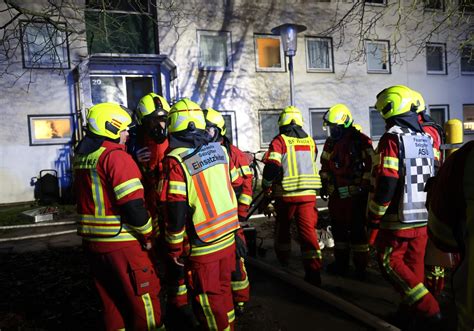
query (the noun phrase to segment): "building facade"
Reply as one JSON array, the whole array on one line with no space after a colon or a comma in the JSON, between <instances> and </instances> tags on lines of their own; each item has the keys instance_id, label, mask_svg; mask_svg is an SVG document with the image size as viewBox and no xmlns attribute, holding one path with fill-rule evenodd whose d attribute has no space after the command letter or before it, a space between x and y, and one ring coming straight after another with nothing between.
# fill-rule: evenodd
<instances>
[{"instance_id":1,"label":"building facade","mask_svg":"<svg viewBox=\"0 0 474 331\"><path fill-rule=\"evenodd\" d=\"M80 136L80 127L88 107L98 102L115 101L134 109L139 98L150 90L163 94L172 102L181 97L188 97L205 107L211 107L224 113L231 139L243 150L253 151L264 150L277 131L278 112L290 103L288 60L283 51L281 37L271 34L271 29L283 23L299 23L308 28L297 36L298 48L294 59L295 104L303 113L306 129L321 147L327 135L322 126L322 114L335 103L345 103L351 110L357 123L376 141L384 131L383 119L372 109L377 93L389 85L404 84L422 93L433 117L440 123L455 118L464 121L464 140L474 140L474 71L470 45L452 37L462 35L467 26L451 26L442 33L431 33L429 40L422 39L448 11L439 7L440 1L415 10L417 24L400 24L391 4L380 0L360 4L350 1L220 1L185 0L153 3L147 1L119 2L106 8L100 7L100 1L88 1L68 7L69 14L57 18L67 29L40 19L20 19L20 46L14 53L16 57L2 62L3 67L9 63L8 72L16 75L1 75L2 129L0 133L0 182L0 204L34 200L31 177L38 176L41 169L56 169L64 189L71 185L70 160L73 144ZM51 43L51 31L56 31L51 54L40 58L46 51L42 45ZM32 1L23 5L41 12L45 6ZM10 16L3 11L0 22L8 22ZM467 18L471 8L463 8L462 14Z\"/></svg>"}]
</instances>

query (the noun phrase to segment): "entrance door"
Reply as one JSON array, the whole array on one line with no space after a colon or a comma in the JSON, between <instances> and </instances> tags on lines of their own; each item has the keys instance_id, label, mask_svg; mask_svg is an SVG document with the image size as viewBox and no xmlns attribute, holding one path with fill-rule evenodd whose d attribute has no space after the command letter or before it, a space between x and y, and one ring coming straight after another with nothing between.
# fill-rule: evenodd
<instances>
[{"instance_id":1,"label":"entrance door","mask_svg":"<svg viewBox=\"0 0 474 331\"><path fill-rule=\"evenodd\" d=\"M141 97L155 90L154 76L150 75L109 74L95 74L91 73L90 76L92 105L104 102L115 102L123 105L132 110L136 108Z\"/></svg>"}]
</instances>

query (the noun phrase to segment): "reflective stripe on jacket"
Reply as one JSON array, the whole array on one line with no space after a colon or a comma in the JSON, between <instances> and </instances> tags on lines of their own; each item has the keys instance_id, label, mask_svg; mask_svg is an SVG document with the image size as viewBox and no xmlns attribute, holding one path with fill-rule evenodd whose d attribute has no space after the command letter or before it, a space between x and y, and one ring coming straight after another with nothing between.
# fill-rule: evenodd
<instances>
[{"instance_id":1,"label":"reflective stripe on jacket","mask_svg":"<svg viewBox=\"0 0 474 331\"><path fill-rule=\"evenodd\" d=\"M195 231L199 239L206 243L212 243L222 238L226 235L237 230L239 226L237 212L237 200L229 176L229 160L226 150L218 143L211 143L202 147L200 151L194 154L195 149L183 148L178 148L171 151L168 155L178 160L182 166L186 177L186 189L188 204L193 211L192 219Z\"/></svg>"},{"instance_id":2,"label":"reflective stripe on jacket","mask_svg":"<svg viewBox=\"0 0 474 331\"><path fill-rule=\"evenodd\" d=\"M316 150L314 141L311 137L299 138L289 137L285 135L281 135L286 145L286 152L281 157L281 163L283 170L283 177L281 183L284 191L291 192L295 191L321 188L321 181L315 161L316 157Z\"/></svg>"}]
</instances>

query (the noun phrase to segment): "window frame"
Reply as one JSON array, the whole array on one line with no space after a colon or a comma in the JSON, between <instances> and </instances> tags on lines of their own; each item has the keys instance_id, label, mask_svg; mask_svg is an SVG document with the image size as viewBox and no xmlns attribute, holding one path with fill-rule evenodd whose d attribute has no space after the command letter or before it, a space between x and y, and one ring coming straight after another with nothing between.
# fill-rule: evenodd
<instances>
[{"instance_id":1,"label":"window frame","mask_svg":"<svg viewBox=\"0 0 474 331\"><path fill-rule=\"evenodd\" d=\"M76 130L75 123L75 116L72 114L27 114L28 125L29 141L29 146L38 146L61 145L66 145L71 143L74 137L75 131ZM35 139L35 127L33 123L35 119L41 119L45 120L52 119L50 120L61 119L68 119L70 123L70 136L61 138Z\"/></svg>"},{"instance_id":2,"label":"window frame","mask_svg":"<svg viewBox=\"0 0 474 331\"><path fill-rule=\"evenodd\" d=\"M220 112L223 116L225 115L229 116L230 114L231 120L232 128L230 128L226 127L226 130L231 130L232 132L233 141L231 141L232 144L236 146L238 146L238 133L236 119L236 111L232 110L221 110Z\"/></svg>"},{"instance_id":3,"label":"window frame","mask_svg":"<svg viewBox=\"0 0 474 331\"><path fill-rule=\"evenodd\" d=\"M326 132L326 138L324 139L316 139L314 138L313 129L312 114L315 113L321 113L323 114L327 112L328 111L330 107L318 107L314 108L309 108L309 116L310 128L310 132L311 136L316 143L317 144L324 144L327 138L330 136L329 131L330 130L323 130L325 129L322 130Z\"/></svg>"},{"instance_id":4,"label":"window frame","mask_svg":"<svg viewBox=\"0 0 474 331\"><path fill-rule=\"evenodd\" d=\"M367 73L372 74L391 74L391 58L390 45L390 41L388 40L373 40L367 39L364 41L367 69ZM368 45L369 43L376 44L383 44L386 46L388 57L388 67L386 70L370 69L369 70L368 51Z\"/></svg>"},{"instance_id":5,"label":"window frame","mask_svg":"<svg viewBox=\"0 0 474 331\"><path fill-rule=\"evenodd\" d=\"M370 108L369 106L369 122L370 136L372 140L380 140L384 133L383 133L380 135L374 135L372 131L372 117L370 116L372 112L378 113L378 116L383 120L381 121L385 122L384 118L382 116L375 108L376 107L371 106Z\"/></svg>"},{"instance_id":6,"label":"window frame","mask_svg":"<svg viewBox=\"0 0 474 331\"><path fill-rule=\"evenodd\" d=\"M259 109L257 113L258 113L259 134L259 140L260 148L268 148L271 142L270 140L268 143L263 142L263 134L262 121L261 114L264 113L275 114L279 115L281 113L282 109Z\"/></svg>"},{"instance_id":7,"label":"window frame","mask_svg":"<svg viewBox=\"0 0 474 331\"><path fill-rule=\"evenodd\" d=\"M466 135L474 135L474 129L472 130L466 130L464 127L465 118L464 113L464 108L465 106L469 106L474 107L474 104L473 104L467 103L469 104L463 104L462 107L462 116L463 130L463 134Z\"/></svg>"},{"instance_id":8,"label":"window frame","mask_svg":"<svg viewBox=\"0 0 474 331\"><path fill-rule=\"evenodd\" d=\"M474 69L471 71L463 71L462 66L462 58L464 48L467 47L471 49L471 53L473 53L472 49L474 48L474 45L470 44L463 45L460 50L459 62L460 70L461 75L474 75ZM474 63L474 58L472 60ZM474 64L473 65L474 67Z\"/></svg>"},{"instance_id":9,"label":"window frame","mask_svg":"<svg viewBox=\"0 0 474 331\"><path fill-rule=\"evenodd\" d=\"M333 42L332 37L309 36L305 36L305 40L306 62L306 71L309 73L333 73L335 72L334 65L334 61ZM309 60L309 56L308 43L311 40L328 40L329 48L329 67L328 69L318 68L310 68Z\"/></svg>"},{"instance_id":10,"label":"window frame","mask_svg":"<svg viewBox=\"0 0 474 331\"><path fill-rule=\"evenodd\" d=\"M440 0L441 4L441 8L436 8L428 7L427 8L426 3L424 0L423 5L424 11L434 12L438 11L439 12L444 12L446 9L446 5L445 0Z\"/></svg>"},{"instance_id":11,"label":"window frame","mask_svg":"<svg viewBox=\"0 0 474 331\"><path fill-rule=\"evenodd\" d=\"M387 6L387 0L383 0L383 3L370 2L369 0L369 2L365 0L364 1L364 5L368 5L373 6L383 7Z\"/></svg>"},{"instance_id":12,"label":"window frame","mask_svg":"<svg viewBox=\"0 0 474 331\"><path fill-rule=\"evenodd\" d=\"M52 70L57 69L61 70L70 69L70 55L68 34L64 31L61 31L52 24L42 20L20 20L20 40L22 56L22 64L24 69L45 69ZM64 56L66 57L65 61L59 61L51 66L45 66L40 63L32 64L29 63L34 63L30 58L27 62L26 56L30 53L27 51L28 47L28 43L24 43L24 39L27 33L26 27L31 24L38 24L49 25L62 35L63 42L59 46L55 46L54 48L61 47L62 49L65 44L65 52ZM64 26L65 31L67 28L67 24L64 22L59 22L55 24Z\"/></svg>"},{"instance_id":13,"label":"window frame","mask_svg":"<svg viewBox=\"0 0 474 331\"><path fill-rule=\"evenodd\" d=\"M428 109L431 116L431 109L434 108L442 108L444 109L444 113L445 121L448 121L450 118L450 111L449 104L431 104L427 106ZM443 122L442 127L444 124Z\"/></svg>"},{"instance_id":14,"label":"window frame","mask_svg":"<svg viewBox=\"0 0 474 331\"><path fill-rule=\"evenodd\" d=\"M279 35L268 34L258 33L254 33L254 44L255 64L256 72L286 72L286 57L284 53L281 38ZM281 67L279 68L271 68L259 67L258 46L257 39L259 38L278 39L280 43L280 53Z\"/></svg>"},{"instance_id":15,"label":"window frame","mask_svg":"<svg viewBox=\"0 0 474 331\"><path fill-rule=\"evenodd\" d=\"M448 75L447 60L446 44L444 43L426 43L425 47L426 65L426 71L428 75ZM429 70L428 67L428 47L442 47L443 69L442 71L437 71Z\"/></svg>"},{"instance_id":16,"label":"window frame","mask_svg":"<svg viewBox=\"0 0 474 331\"><path fill-rule=\"evenodd\" d=\"M231 31L221 30L213 30L197 29L196 32L197 37L198 57L198 66L199 70L204 71L220 71L229 72L233 71L232 52L232 38ZM227 46L226 58L227 66L207 66L202 64L201 57L201 35L214 36L226 35L226 48Z\"/></svg>"}]
</instances>

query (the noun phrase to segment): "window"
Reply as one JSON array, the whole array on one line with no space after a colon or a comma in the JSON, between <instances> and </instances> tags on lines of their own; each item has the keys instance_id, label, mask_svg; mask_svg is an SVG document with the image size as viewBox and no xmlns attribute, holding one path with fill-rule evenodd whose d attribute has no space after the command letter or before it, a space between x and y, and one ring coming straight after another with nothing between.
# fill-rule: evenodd
<instances>
[{"instance_id":1,"label":"window","mask_svg":"<svg viewBox=\"0 0 474 331\"><path fill-rule=\"evenodd\" d=\"M230 32L222 31L208 31L198 30L197 32L199 53L199 69L204 70L209 70L232 71L231 58L231 37Z\"/></svg>"},{"instance_id":2,"label":"window","mask_svg":"<svg viewBox=\"0 0 474 331\"><path fill-rule=\"evenodd\" d=\"M329 131L324 128L323 125L323 117L326 112L329 108L317 108L313 109L310 109L311 131L312 137L315 141L319 143L323 143L329 135Z\"/></svg>"},{"instance_id":3,"label":"window","mask_svg":"<svg viewBox=\"0 0 474 331\"><path fill-rule=\"evenodd\" d=\"M155 44L155 34L156 28L150 8L147 0L121 1L86 0L86 6L85 17L87 41L90 54L95 53L147 54L155 54L157 50Z\"/></svg>"},{"instance_id":4,"label":"window","mask_svg":"<svg viewBox=\"0 0 474 331\"><path fill-rule=\"evenodd\" d=\"M467 45L462 47L461 52L461 74L474 74L474 55L473 48L471 45Z\"/></svg>"},{"instance_id":5,"label":"window","mask_svg":"<svg viewBox=\"0 0 474 331\"><path fill-rule=\"evenodd\" d=\"M331 38L310 37L306 37L306 50L307 70L310 72L334 72L333 65L332 40Z\"/></svg>"},{"instance_id":6,"label":"window","mask_svg":"<svg viewBox=\"0 0 474 331\"><path fill-rule=\"evenodd\" d=\"M444 11L444 0L424 0L424 6L425 10L440 10Z\"/></svg>"},{"instance_id":7,"label":"window","mask_svg":"<svg viewBox=\"0 0 474 331\"><path fill-rule=\"evenodd\" d=\"M385 121L381 115L375 108L371 107L370 108L370 129L371 137L374 138L379 138L384 134L385 130Z\"/></svg>"},{"instance_id":8,"label":"window","mask_svg":"<svg viewBox=\"0 0 474 331\"><path fill-rule=\"evenodd\" d=\"M238 145L238 141L236 123L236 118L235 111L222 111L222 114L225 121L226 131L226 136L232 144L237 146Z\"/></svg>"},{"instance_id":9,"label":"window","mask_svg":"<svg viewBox=\"0 0 474 331\"><path fill-rule=\"evenodd\" d=\"M104 102L115 102L123 105L133 110L138 104L140 98L151 91L154 91L153 86L153 77L149 76L127 75L110 75L90 74L92 104L96 104Z\"/></svg>"},{"instance_id":10,"label":"window","mask_svg":"<svg viewBox=\"0 0 474 331\"><path fill-rule=\"evenodd\" d=\"M474 105L463 105L463 119L464 133L467 134L474 134Z\"/></svg>"},{"instance_id":11,"label":"window","mask_svg":"<svg viewBox=\"0 0 474 331\"><path fill-rule=\"evenodd\" d=\"M426 45L427 74L447 74L446 61L446 48L445 44L436 44L432 43Z\"/></svg>"},{"instance_id":12,"label":"window","mask_svg":"<svg viewBox=\"0 0 474 331\"><path fill-rule=\"evenodd\" d=\"M436 123L442 127L444 127L444 123L449 119L449 106L447 105L429 105L428 107L430 114L430 115Z\"/></svg>"},{"instance_id":13,"label":"window","mask_svg":"<svg viewBox=\"0 0 474 331\"><path fill-rule=\"evenodd\" d=\"M472 0L459 0L459 10L463 12L474 13L474 1Z\"/></svg>"},{"instance_id":14,"label":"window","mask_svg":"<svg viewBox=\"0 0 474 331\"><path fill-rule=\"evenodd\" d=\"M35 21L21 21L21 28L23 59L23 64L25 68L56 68L65 69L69 68L69 59L68 44L65 24L59 23L56 26L45 22Z\"/></svg>"},{"instance_id":15,"label":"window","mask_svg":"<svg viewBox=\"0 0 474 331\"><path fill-rule=\"evenodd\" d=\"M260 145L263 149L263 147L268 147L273 138L279 133L278 120L281 110L259 110L258 114L259 118L260 132Z\"/></svg>"},{"instance_id":16,"label":"window","mask_svg":"<svg viewBox=\"0 0 474 331\"><path fill-rule=\"evenodd\" d=\"M377 5L386 5L386 0L365 0L364 4Z\"/></svg>"},{"instance_id":17,"label":"window","mask_svg":"<svg viewBox=\"0 0 474 331\"><path fill-rule=\"evenodd\" d=\"M389 48L389 41L366 41L367 73L391 73L390 61Z\"/></svg>"},{"instance_id":18,"label":"window","mask_svg":"<svg viewBox=\"0 0 474 331\"><path fill-rule=\"evenodd\" d=\"M28 115L28 121L30 145L49 145L66 144L71 141L74 127L72 115L68 114L63 114L59 115Z\"/></svg>"},{"instance_id":19,"label":"window","mask_svg":"<svg viewBox=\"0 0 474 331\"><path fill-rule=\"evenodd\" d=\"M256 71L274 71L281 72L285 71L285 66L283 49L280 40L280 36L270 35L255 35L254 38L255 43L256 61Z\"/></svg>"}]
</instances>

